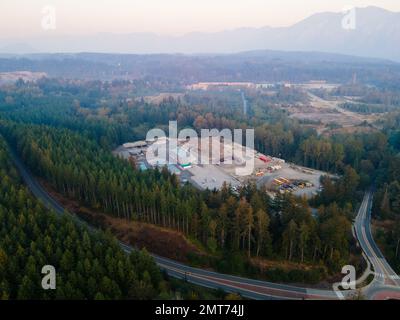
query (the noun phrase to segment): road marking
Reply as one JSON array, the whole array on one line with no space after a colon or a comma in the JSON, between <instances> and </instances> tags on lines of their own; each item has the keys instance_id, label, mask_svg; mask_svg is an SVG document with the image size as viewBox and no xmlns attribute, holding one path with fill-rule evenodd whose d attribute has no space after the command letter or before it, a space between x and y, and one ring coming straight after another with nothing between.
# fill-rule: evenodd
<instances>
[{"instance_id":1,"label":"road marking","mask_svg":"<svg viewBox=\"0 0 400 320\"><path fill-rule=\"evenodd\" d=\"M161 266L168 270L168 269L184 275L220 284L236 289L243 290L257 294L265 296L270 297L290 299L299 300L309 298L312 296L317 297L322 300L323 299L332 299L336 298L333 291L329 291L327 290L326 294L332 293L332 295L323 296L321 292L321 295L310 293L306 291L305 293L299 292L292 292L289 290L264 286L248 283L243 283L232 280L219 278L207 275L198 275L194 273L186 272L176 268L162 264L158 264ZM246 288L240 286L256 287L264 290L279 291L284 293L293 295L297 295L298 297L277 296L273 294L256 291Z\"/></svg>"},{"instance_id":2,"label":"road marking","mask_svg":"<svg viewBox=\"0 0 400 320\"><path fill-rule=\"evenodd\" d=\"M383 262L381 261L382 259L377 256L377 253L370 242L366 232L366 227L365 223L367 222L367 213L369 217L368 207L371 194L367 193L364 198L359 210L359 214L361 221L360 220L361 228L361 235L372 256L368 258L376 262L371 264L374 266L375 271L374 273L377 278L382 278L383 284L385 284L385 279L389 279L396 285L398 284L392 279L394 272L389 272ZM379 267L383 272L378 272ZM372 234L370 231L369 234L372 239ZM363 250L368 255L364 247ZM362 244L359 239L359 241L362 248ZM356 226L356 234L357 232L357 228Z\"/></svg>"},{"instance_id":3,"label":"road marking","mask_svg":"<svg viewBox=\"0 0 400 320\"><path fill-rule=\"evenodd\" d=\"M30 189L34 196L38 198L44 197L48 205L57 212L59 209L61 214L65 213L65 208L57 202L57 200L53 199L45 189L40 186L37 182L24 167L24 163L18 163L19 160L12 154L15 164L27 186ZM361 218L361 236L365 236L364 240L372 255L376 254L375 250L371 248L371 244L366 236L366 232L364 223L366 218L363 217L368 213L369 215L368 207L369 203L370 193L366 193L356 218L355 225ZM156 263L160 266L164 265L166 269L175 269L175 272L186 274L190 275L190 277L202 279L203 281L207 281L216 283L221 282L228 282L235 283L234 280L224 280L216 278L218 280L211 280L214 278L211 276L207 276L203 275L203 277L189 272L180 270L160 263ZM296 299L282 296L277 296L270 294L261 293L248 289L237 287L227 284L222 284L231 288L238 289L249 292L259 295L268 297L279 298ZM251 283L246 285L245 283L242 285L248 286L259 287L268 290L273 290L285 292L289 293L292 291L288 290L256 285ZM376 261L379 267L380 265L386 273L386 275L389 274L387 269L381 260L377 260L373 257ZM316 294L308 293L308 289L303 287L298 287L298 289L306 290L306 297L314 296L322 298ZM132 248L126 245L121 243L121 247L127 252L131 252ZM83 222L78 218L74 220L87 225L91 230L95 230L94 228ZM168 259L163 259L170 263L179 266L179 264L175 262ZM363 251L366 253L365 249L362 245L359 238L358 240ZM294 291L291 294L300 295L304 294ZM400 289L397 283L393 281L396 286L392 288ZM356 234L360 234L359 233L356 226ZM371 239L373 234L370 231ZM161 260L164 258L161 257L157 257ZM236 282L236 283L241 284L240 282ZM365 206L365 210L361 210L364 208ZM397 279L399 277L396 275Z\"/></svg>"}]
</instances>

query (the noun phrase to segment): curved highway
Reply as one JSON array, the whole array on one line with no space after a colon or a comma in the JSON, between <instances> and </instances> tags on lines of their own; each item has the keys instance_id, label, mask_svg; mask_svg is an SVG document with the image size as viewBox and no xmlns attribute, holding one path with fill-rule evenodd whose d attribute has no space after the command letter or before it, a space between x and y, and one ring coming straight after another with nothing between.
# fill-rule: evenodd
<instances>
[{"instance_id":1,"label":"curved highway","mask_svg":"<svg viewBox=\"0 0 400 320\"><path fill-rule=\"evenodd\" d=\"M218 273L188 266L178 262L155 255L152 255L160 268L166 271L169 276L187 280L189 282L202 286L214 289L221 289L227 292L231 292L238 293L245 297L252 299L295 299L299 300L306 299L321 300L345 298L354 295L355 291L342 291L339 295L333 290L324 290L304 288L250 279ZM396 298L400 297L400 290L398 277L387 263L373 240L370 228L370 210L372 201L372 197L371 193L367 192L358 213L354 227L361 246L367 257L373 266L376 273L381 273L382 277L375 276L374 279L367 287L363 288L363 294L368 298L372 299L376 298L381 299ZM35 197L41 200L48 209L52 210L61 215L67 213L66 209L54 199L48 193L33 177L25 166L12 151L11 154L16 166L26 184ZM134 250L134 248L123 243L120 244L123 250L127 252ZM80 224L84 224L93 230L94 228L89 226L74 215L72 215Z\"/></svg>"},{"instance_id":2,"label":"curved highway","mask_svg":"<svg viewBox=\"0 0 400 320\"><path fill-rule=\"evenodd\" d=\"M374 277L373 281L363 289L363 294L370 299L400 299L400 278L388 263L373 238L371 227L371 211L373 196L372 192L369 191L365 193L363 201L359 209L354 225L354 229L359 243L366 257L374 269L369 271Z\"/></svg>"}]
</instances>

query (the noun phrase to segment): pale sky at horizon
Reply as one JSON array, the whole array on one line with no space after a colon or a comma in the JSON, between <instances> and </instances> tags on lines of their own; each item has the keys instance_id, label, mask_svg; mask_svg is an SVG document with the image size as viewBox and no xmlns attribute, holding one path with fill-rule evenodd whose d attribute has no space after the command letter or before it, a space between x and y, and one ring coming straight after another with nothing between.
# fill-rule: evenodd
<instances>
[{"instance_id":1,"label":"pale sky at horizon","mask_svg":"<svg viewBox=\"0 0 400 320\"><path fill-rule=\"evenodd\" d=\"M330 1L320 0L205 0L198 1L192 0L26 0L1 0L0 8L0 38L21 38L33 36L64 35L84 35L105 32L116 33L147 32L176 35L192 32L213 32L244 27L287 26L297 22L315 13L327 11L340 12L346 7L362 7L373 5L400 13L400 0L334 0ZM56 29L51 31L44 31L41 26L42 16L42 9L49 5L56 9Z\"/></svg>"}]
</instances>

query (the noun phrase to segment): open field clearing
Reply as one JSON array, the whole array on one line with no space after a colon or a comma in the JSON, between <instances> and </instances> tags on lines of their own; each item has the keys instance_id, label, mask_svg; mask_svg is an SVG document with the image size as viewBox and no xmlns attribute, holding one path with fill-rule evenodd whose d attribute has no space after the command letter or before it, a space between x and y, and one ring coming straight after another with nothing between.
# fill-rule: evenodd
<instances>
[{"instance_id":1,"label":"open field clearing","mask_svg":"<svg viewBox=\"0 0 400 320\"><path fill-rule=\"evenodd\" d=\"M381 115L375 114L368 115L349 111L340 107L341 104L347 102L351 102L351 100L344 98L332 101L324 100L309 92L308 93L310 100L310 105L306 106L294 106L287 109L291 113L290 117L302 120L306 120L312 122L319 122L325 125L336 124L345 127L357 127L364 123L373 124Z\"/></svg>"}]
</instances>

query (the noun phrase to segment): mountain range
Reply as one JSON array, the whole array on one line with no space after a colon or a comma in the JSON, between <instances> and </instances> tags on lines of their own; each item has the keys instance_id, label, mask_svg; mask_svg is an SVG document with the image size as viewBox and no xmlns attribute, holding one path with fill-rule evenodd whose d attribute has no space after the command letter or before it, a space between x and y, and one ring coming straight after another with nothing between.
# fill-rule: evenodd
<instances>
[{"instance_id":1,"label":"mountain range","mask_svg":"<svg viewBox=\"0 0 400 320\"><path fill-rule=\"evenodd\" d=\"M341 12L337 13L329 12L315 14L289 27L282 27L244 28L213 33L191 33L181 36L165 36L148 33L115 34L103 33L87 36L55 36L39 37L17 41L0 39L0 53L17 53L70 52L135 53L139 54L150 53L177 53L194 54L217 53L230 53L255 50L316 51L368 57L373 57L400 61L400 13L390 11L380 8L371 6L363 8L354 8L354 18L352 28L344 28L343 23L350 14Z\"/></svg>"}]
</instances>

